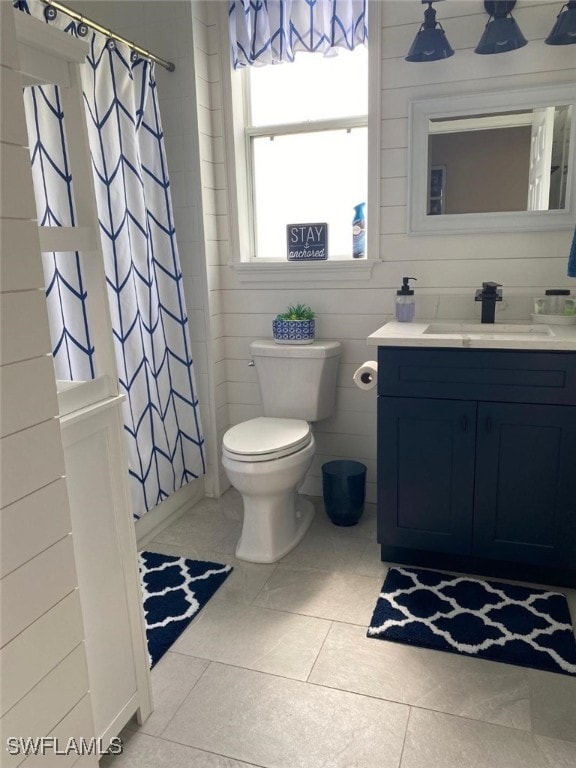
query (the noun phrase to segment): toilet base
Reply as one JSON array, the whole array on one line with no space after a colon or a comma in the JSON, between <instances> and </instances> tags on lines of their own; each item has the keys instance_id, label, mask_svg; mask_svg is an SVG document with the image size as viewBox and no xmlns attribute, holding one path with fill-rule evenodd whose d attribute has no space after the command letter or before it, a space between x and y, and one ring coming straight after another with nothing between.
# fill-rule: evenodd
<instances>
[{"instance_id":1,"label":"toilet base","mask_svg":"<svg viewBox=\"0 0 576 768\"><path fill-rule=\"evenodd\" d=\"M258 509L258 499L244 497L244 519L243 530L235 554L238 559L256 563L272 563L278 561L292 550L301 541L308 529L315 515L315 508L310 501L297 494L292 494L289 499L285 499L271 515L269 510L266 520L272 522L276 515L286 521L287 525L282 536L275 535L271 537L263 522L263 518Z\"/></svg>"}]
</instances>

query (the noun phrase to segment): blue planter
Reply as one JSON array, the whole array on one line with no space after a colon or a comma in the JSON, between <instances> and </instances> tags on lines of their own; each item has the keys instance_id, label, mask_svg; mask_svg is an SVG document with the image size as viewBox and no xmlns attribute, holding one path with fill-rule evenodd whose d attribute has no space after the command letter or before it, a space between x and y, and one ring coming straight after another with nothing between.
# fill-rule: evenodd
<instances>
[{"instance_id":1,"label":"blue planter","mask_svg":"<svg viewBox=\"0 0 576 768\"><path fill-rule=\"evenodd\" d=\"M308 344L313 342L315 337L315 320L282 320L274 319L272 324L273 330L273 336L276 343L295 344Z\"/></svg>"}]
</instances>

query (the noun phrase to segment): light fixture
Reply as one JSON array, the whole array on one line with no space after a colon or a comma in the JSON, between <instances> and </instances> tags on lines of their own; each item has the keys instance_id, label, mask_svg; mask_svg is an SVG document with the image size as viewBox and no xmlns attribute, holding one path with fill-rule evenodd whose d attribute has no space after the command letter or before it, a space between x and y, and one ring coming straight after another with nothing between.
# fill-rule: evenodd
<instances>
[{"instance_id":1,"label":"light fixture","mask_svg":"<svg viewBox=\"0 0 576 768\"><path fill-rule=\"evenodd\" d=\"M553 28L545 42L550 45L561 45L576 44L576 0L571 0L563 6L557 18Z\"/></svg>"},{"instance_id":2,"label":"light fixture","mask_svg":"<svg viewBox=\"0 0 576 768\"><path fill-rule=\"evenodd\" d=\"M477 54L495 54L515 50L524 46L528 43L514 19L511 15L511 11L516 4L516 0L509 1L505 0L486 0L483 5L490 17L480 41L475 49Z\"/></svg>"},{"instance_id":3,"label":"light fixture","mask_svg":"<svg viewBox=\"0 0 576 768\"><path fill-rule=\"evenodd\" d=\"M421 62L441 60L452 56L454 52L447 39L444 31L440 23L436 21L436 12L431 3L439 0L423 0L421 1L429 6L424 13L424 21L419 30L405 59L411 62Z\"/></svg>"}]
</instances>

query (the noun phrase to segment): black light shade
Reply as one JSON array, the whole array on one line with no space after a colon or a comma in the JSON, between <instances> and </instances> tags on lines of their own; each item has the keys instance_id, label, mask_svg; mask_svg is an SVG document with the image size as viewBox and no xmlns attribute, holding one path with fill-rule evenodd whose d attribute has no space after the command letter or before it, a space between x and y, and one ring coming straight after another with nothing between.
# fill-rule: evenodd
<instances>
[{"instance_id":1,"label":"black light shade","mask_svg":"<svg viewBox=\"0 0 576 768\"><path fill-rule=\"evenodd\" d=\"M450 57L455 53L447 39L444 31L442 27L436 20L436 12L431 5L433 0L429 0L427 8L424 15L424 22L421 27L414 40L407 56L405 57L406 61L415 62L435 61Z\"/></svg>"},{"instance_id":2,"label":"black light shade","mask_svg":"<svg viewBox=\"0 0 576 768\"><path fill-rule=\"evenodd\" d=\"M557 18L553 28L545 42L550 45L561 45L576 44L576 0L572 0L563 6Z\"/></svg>"},{"instance_id":3,"label":"black light shade","mask_svg":"<svg viewBox=\"0 0 576 768\"><path fill-rule=\"evenodd\" d=\"M486 26L482 37L474 51L479 54L493 54L511 51L525 46L527 42L516 22L510 14L510 12L517 2L509 2L494 0L494 2L484 2L485 9L491 16Z\"/></svg>"}]
</instances>

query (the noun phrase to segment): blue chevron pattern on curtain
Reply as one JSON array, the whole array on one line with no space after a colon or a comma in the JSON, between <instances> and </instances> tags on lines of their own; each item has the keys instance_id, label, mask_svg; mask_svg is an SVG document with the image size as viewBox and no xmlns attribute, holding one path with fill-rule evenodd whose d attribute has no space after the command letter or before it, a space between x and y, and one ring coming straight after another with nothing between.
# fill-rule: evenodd
<instances>
[{"instance_id":1,"label":"blue chevron pattern on curtain","mask_svg":"<svg viewBox=\"0 0 576 768\"><path fill-rule=\"evenodd\" d=\"M229 27L232 62L235 69L251 65L259 66L293 61L296 51L321 52L325 55L334 55L336 48L353 49L356 45L366 43L368 35L367 18L367 0L229 0Z\"/></svg>"},{"instance_id":2,"label":"blue chevron pattern on curtain","mask_svg":"<svg viewBox=\"0 0 576 768\"><path fill-rule=\"evenodd\" d=\"M191 480L205 473L204 442L201 428L171 196L153 65L149 61L132 57L127 47L119 43L109 47L104 36L93 32L82 79L101 236L120 387L126 395L124 414L133 511L138 518ZM60 118L56 119L57 89L46 97L43 90L27 98L38 110L28 110L28 123L35 139L36 187L41 186L39 211L50 211L49 222L57 226L73 221L72 178L65 162L65 135ZM66 338L81 339L77 315L63 312ZM60 13L53 24L75 34L75 25ZM43 5L29 1L27 5L34 15L43 18ZM60 291L60 301L66 305L69 297ZM81 286L81 259L76 262ZM59 261L65 261L66 255L58 254ZM68 293L77 301L76 290ZM85 291L78 291L85 302Z\"/></svg>"},{"instance_id":3,"label":"blue chevron pattern on curtain","mask_svg":"<svg viewBox=\"0 0 576 768\"><path fill-rule=\"evenodd\" d=\"M25 88L24 95L38 221L41 226L75 226L75 217L71 177L66 150L64 120L58 89L53 86ZM87 295L82 276L81 253L43 253L42 257L54 361L57 378L63 380L86 380L95 378L94 349L90 339L87 316Z\"/></svg>"}]
</instances>

